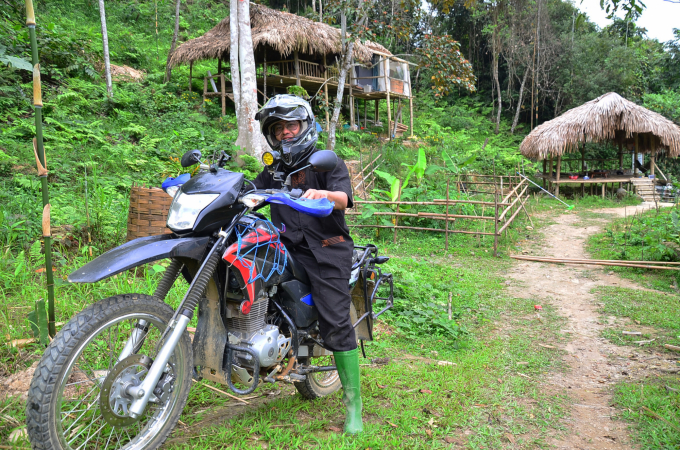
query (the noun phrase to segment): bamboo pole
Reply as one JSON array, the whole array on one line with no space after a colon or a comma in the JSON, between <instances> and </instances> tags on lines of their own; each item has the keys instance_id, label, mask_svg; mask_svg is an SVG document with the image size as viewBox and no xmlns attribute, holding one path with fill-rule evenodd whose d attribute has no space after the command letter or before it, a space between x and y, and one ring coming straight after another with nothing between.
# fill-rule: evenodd
<instances>
[{"instance_id":1,"label":"bamboo pole","mask_svg":"<svg viewBox=\"0 0 680 450\"><path fill-rule=\"evenodd\" d=\"M193 62L190 62L189 71L189 91L192 92L192 78Z\"/></svg>"},{"instance_id":2,"label":"bamboo pole","mask_svg":"<svg viewBox=\"0 0 680 450\"><path fill-rule=\"evenodd\" d=\"M449 238L448 240L449 234L448 232L449 228L449 191L450 181L447 176L446 195L446 215L445 228L446 232L445 239L445 251L448 252L449 244Z\"/></svg>"},{"instance_id":3,"label":"bamboo pole","mask_svg":"<svg viewBox=\"0 0 680 450\"><path fill-rule=\"evenodd\" d=\"M386 92L387 110L387 129L388 137L387 135L388 141L392 139L390 127L391 117L390 92L389 69L389 59L385 57L383 67L384 65L384 79Z\"/></svg>"},{"instance_id":4,"label":"bamboo pole","mask_svg":"<svg viewBox=\"0 0 680 450\"><path fill-rule=\"evenodd\" d=\"M362 224L358 224L354 225L350 224L349 227L360 228L367 228L390 229L394 229L395 227L394 225L382 225ZM401 229L405 229L421 231L446 232L446 229L430 228L420 227L402 226L398 226L397 228ZM449 230L449 233L467 234L476 235L486 235L491 236L495 234L491 233L487 233L474 231L456 230Z\"/></svg>"},{"instance_id":5,"label":"bamboo pole","mask_svg":"<svg viewBox=\"0 0 680 450\"><path fill-rule=\"evenodd\" d=\"M398 181L398 203L397 201L395 212L396 212L394 220L395 220L394 237L392 242L396 244L397 239L398 221L399 213L399 209L402 191L401 193L401 182Z\"/></svg>"},{"instance_id":6,"label":"bamboo pole","mask_svg":"<svg viewBox=\"0 0 680 450\"><path fill-rule=\"evenodd\" d=\"M221 73L219 74L220 78L220 80L221 86L220 84L221 94L221 100L222 116L224 117L226 114L226 90L225 75Z\"/></svg>"},{"instance_id":7,"label":"bamboo pole","mask_svg":"<svg viewBox=\"0 0 680 450\"><path fill-rule=\"evenodd\" d=\"M436 199L433 201L405 201L399 202L402 205L446 205L446 199ZM452 206L459 203L466 204L477 204L481 205L492 206L496 204L494 202L476 201L459 200L455 199L450 199L448 203L451 207ZM394 204L398 202L387 201L370 201L358 200L353 203L368 204L383 204L385 205ZM511 203L503 203L499 202L498 205L501 206L507 206Z\"/></svg>"},{"instance_id":8,"label":"bamboo pole","mask_svg":"<svg viewBox=\"0 0 680 450\"><path fill-rule=\"evenodd\" d=\"M499 220L503 220L503 219L508 212L516 203L526 191L527 190L529 186L525 186L525 187L522 191L501 214L499 218Z\"/></svg>"},{"instance_id":9,"label":"bamboo pole","mask_svg":"<svg viewBox=\"0 0 680 450\"><path fill-rule=\"evenodd\" d=\"M638 268L652 269L671 270L680 271L680 268L657 265L650 265L648 260L644 262L647 264L627 264L619 262L592 261L586 260L577 260L550 258L529 257L517 255L510 255L511 258L521 260L550 263L567 264L578 264L593 265L612 266Z\"/></svg>"},{"instance_id":10,"label":"bamboo pole","mask_svg":"<svg viewBox=\"0 0 680 450\"><path fill-rule=\"evenodd\" d=\"M441 213L426 213L428 212L410 213L392 212L384 211L373 212L373 215L398 216L403 217L413 217L426 218L439 219L444 220L446 217L446 215ZM448 216L453 222L455 218L456 219L487 220L494 220L494 217L462 215L452 214L448 214ZM357 215L361 215L360 213L354 212L346 212L345 215L348 216Z\"/></svg>"},{"instance_id":11,"label":"bamboo pole","mask_svg":"<svg viewBox=\"0 0 680 450\"><path fill-rule=\"evenodd\" d=\"M300 75L299 64L298 51L294 49L294 60L295 68L296 84L297 86L301 86Z\"/></svg>"},{"instance_id":12,"label":"bamboo pole","mask_svg":"<svg viewBox=\"0 0 680 450\"><path fill-rule=\"evenodd\" d=\"M651 144L650 163L650 167L651 175L655 176L655 167L656 145L656 136L652 136L651 139ZM655 185L655 181L652 182L653 186Z\"/></svg>"},{"instance_id":13,"label":"bamboo pole","mask_svg":"<svg viewBox=\"0 0 680 450\"><path fill-rule=\"evenodd\" d=\"M40 176L43 207L43 225L47 220L47 227L43 226L43 235L45 251L45 271L47 279L48 302L47 321L48 332L51 337L56 335L55 318L54 291L54 284L52 268L51 241L51 232L49 224L50 218L50 208L47 172L42 127L42 103L39 56L37 44L35 15L32 0L26 0L26 24L28 28L30 38L33 69L34 108L36 133L35 147L39 161L45 172Z\"/></svg>"},{"instance_id":14,"label":"bamboo pole","mask_svg":"<svg viewBox=\"0 0 680 450\"><path fill-rule=\"evenodd\" d=\"M497 258L498 236L498 197L497 186L494 189L494 248L493 246L494 252L493 256ZM495 179L496 174L495 163L495 159L493 162L493 174Z\"/></svg>"},{"instance_id":15,"label":"bamboo pole","mask_svg":"<svg viewBox=\"0 0 680 450\"><path fill-rule=\"evenodd\" d=\"M522 209L518 208L505 223L501 229L500 228L499 233L501 233L509 227L512 223L514 219L521 210ZM525 200L521 202L522 206L526 200L525 198Z\"/></svg>"}]
</instances>

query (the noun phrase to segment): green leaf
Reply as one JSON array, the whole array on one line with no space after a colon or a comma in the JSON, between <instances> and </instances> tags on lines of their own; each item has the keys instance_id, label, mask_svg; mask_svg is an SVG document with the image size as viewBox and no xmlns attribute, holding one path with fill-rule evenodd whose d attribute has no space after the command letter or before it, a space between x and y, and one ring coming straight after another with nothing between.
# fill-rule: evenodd
<instances>
[{"instance_id":1,"label":"green leaf","mask_svg":"<svg viewBox=\"0 0 680 450\"><path fill-rule=\"evenodd\" d=\"M5 56L0 57L0 63L7 64L17 69L24 70L33 71L33 65L28 61L21 58L16 57L7 55L3 55Z\"/></svg>"},{"instance_id":2,"label":"green leaf","mask_svg":"<svg viewBox=\"0 0 680 450\"><path fill-rule=\"evenodd\" d=\"M377 175L385 181L391 186L396 178L397 177L395 177L388 173L376 170L375 169L375 174Z\"/></svg>"}]
</instances>

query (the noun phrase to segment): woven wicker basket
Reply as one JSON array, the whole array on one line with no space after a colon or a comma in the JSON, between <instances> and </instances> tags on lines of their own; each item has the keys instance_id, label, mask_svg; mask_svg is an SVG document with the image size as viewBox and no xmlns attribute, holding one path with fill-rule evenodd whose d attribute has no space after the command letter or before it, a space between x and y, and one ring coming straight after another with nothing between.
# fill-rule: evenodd
<instances>
[{"instance_id":1,"label":"woven wicker basket","mask_svg":"<svg viewBox=\"0 0 680 450\"><path fill-rule=\"evenodd\" d=\"M130 195L130 202L127 226L127 241L142 237L156 235L173 233L166 225L168 211L173 199L161 189L157 188L150 188L133 184Z\"/></svg>"}]
</instances>

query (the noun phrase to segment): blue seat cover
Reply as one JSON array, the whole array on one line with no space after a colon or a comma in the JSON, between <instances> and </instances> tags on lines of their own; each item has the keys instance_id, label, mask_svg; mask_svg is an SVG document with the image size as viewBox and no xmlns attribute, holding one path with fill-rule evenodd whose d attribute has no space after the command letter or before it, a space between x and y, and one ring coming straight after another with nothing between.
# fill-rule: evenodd
<instances>
[{"instance_id":1,"label":"blue seat cover","mask_svg":"<svg viewBox=\"0 0 680 450\"><path fill-rule=\"evenodd\" d=\"M271 196L267 199L267 202L286 205L302 213L315 217L324 217L329 216L332 212L334 207L334 203L325 198L313 200L301 198L299 199L292 199L288 194L278 193Z\"/></svg>"}]
</instances>

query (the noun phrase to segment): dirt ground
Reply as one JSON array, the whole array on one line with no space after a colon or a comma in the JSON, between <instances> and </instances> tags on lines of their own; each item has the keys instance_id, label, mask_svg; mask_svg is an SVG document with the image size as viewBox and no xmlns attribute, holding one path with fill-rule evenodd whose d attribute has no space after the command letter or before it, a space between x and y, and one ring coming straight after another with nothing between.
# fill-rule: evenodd
<instances>
[{"instance_id":1,"label":"dirt ground","mask_svg":"<svg viewBox=\"0 0 680 450\"><path fill-rule=\"evenodd\" d=\"M626 379L637 379L655 366L669 366L674 362L644 351L612 345L599 336L604 327L597 311L596 297L590 290L599 286L615 286L642 289L631 281L620 278L604 266L547 264L518 260L510 274L511 282L510 289L514 296L554 305L560 315L568 319L562 332L569 334L572 338L563 348L566 352L564 360L572 370L554 374L545 380L546 388L553 392L567 392L573 401L571 415L564 424L568 431L566 435L551 442L558 449L602 450L607 449L634 449L626 423L613 419L616 412L612 405L611 385ZM531 253L538 256L573 258L588 258L584 249L587 237L599 232L608 219L582 220L577 212L566 212L558 217L551 217L556 223L544 229L544 238L539 250ZM642 205L596 211L614 217L634 214L635 210L648 209L650 205ZM619 321L622 330L631 329L642 331L638 325Z\"/></svg>"}]
</instances>

